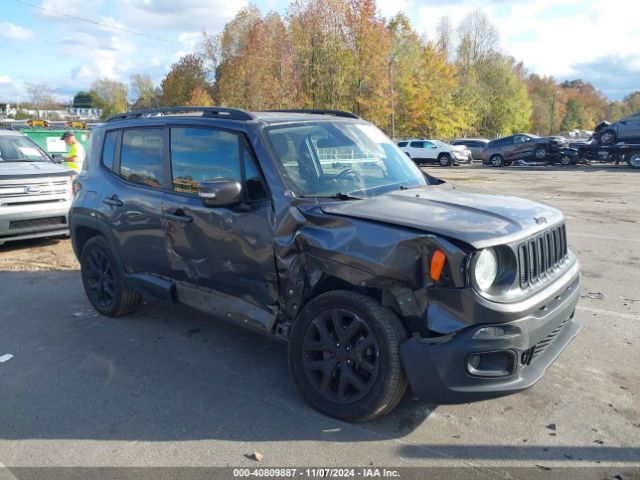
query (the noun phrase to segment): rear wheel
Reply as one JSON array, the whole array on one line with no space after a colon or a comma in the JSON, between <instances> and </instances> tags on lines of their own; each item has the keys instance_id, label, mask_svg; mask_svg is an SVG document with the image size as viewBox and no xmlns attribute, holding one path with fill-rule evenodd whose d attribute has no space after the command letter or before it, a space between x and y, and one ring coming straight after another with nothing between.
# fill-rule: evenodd
<instances>
[{"instance_id":1,"label":"rear wheel","mask_svg":"<svg viewBox=\"0 0 640 480\"><path fill-rule=\"evenodd\" d=\"M547 156L547 148L542 146L535 148L534 155L535 159L539 161L543 161L546 160Z\"/></svg>"},{"instance_id":2,"label":"rear wheel","mask_svg":"<svg viewBox=\"0 0 640 480\"><path fill-rule=\"evenodd\" d=\"M371 297L345 290L326 292L310 301L294 324L289 338L288 359L293 378L301 393L311 405L325 414L348 421L365 421L388 413L398 404L407 388L407 380L402 370L400 356L400 344L406 337L404 327L393 312L383 307Z\"/></svg>"},{"instance_id":3,"label":"rear wheel","mask_svg":"<svg viewBox=\"0 0 640 480\"><path fill-rule=\"evenodd\" d=\"M636 153L631 154L627 160L628 165L632 168L635 169L640 169L640 152Z\"/></svg>"},{"instance_id":4,"label":"rear wheel","mask_svg":"<svg viewBox=\"0 0 640 480\"><path fill-rule=\"evenodd\" d=\"M102 237L98 236L89 240L83 248L80 260L82 281L86 294L94 308L100 313L107 316L115 317L131 313L137 309L142 302L143 298L140 294L130 289L125 285L117 267L116 261L111 252L108 242Z\"/></svg>"},{"instance_id":5,"label":"rear wheel","mask_svg":"<svg viewBox=\"0 0 640 480\"><path fill-rule=\"evenodd\" d=\"M493 167L502 167L504 164L504 160L502 156L497 154L490 157L490 162Z\"/></svg>"},{"instance_id":6,"label":"rear wheel","mask_svg":"<svg viewBox=\"0 0 640 480\"><path fill-rule=\"evenodd\" d=\"M451 156L448 154L440 154L438 157L438 161L440 165L444 167L452 165L453 163Z\"/></svg>"}]
</instances>

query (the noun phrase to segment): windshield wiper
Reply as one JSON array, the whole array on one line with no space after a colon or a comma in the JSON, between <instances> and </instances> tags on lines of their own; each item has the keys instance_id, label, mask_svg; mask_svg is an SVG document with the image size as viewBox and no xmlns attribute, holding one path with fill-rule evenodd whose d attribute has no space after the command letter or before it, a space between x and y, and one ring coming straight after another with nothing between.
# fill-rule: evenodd
<instances>
[{"instance_id":1,"label":"windshield wiper","mask_svg":"<svg viewBox=\"0 0 640 480\"><path fill-rule=\"evenodd\" d=\"M347 193L338 192L330 195L314 195L310 194L306 195L302 195L302 198L321 198L328 199L351 200L362 200L362 198L351 195Z\"/></svg>"}]
</instances>

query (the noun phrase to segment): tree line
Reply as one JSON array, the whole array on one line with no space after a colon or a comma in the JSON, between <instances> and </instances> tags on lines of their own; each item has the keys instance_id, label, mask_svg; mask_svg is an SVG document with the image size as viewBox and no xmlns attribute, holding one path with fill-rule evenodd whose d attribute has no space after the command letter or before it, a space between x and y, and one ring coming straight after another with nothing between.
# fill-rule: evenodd
<instances>
[{"instance_id":1,"label":"tree line","mask_svg":"<svg viewBox=\"0 0 640 480\"><path fill-rule=\"evenodd\" d=\"M82 99L103 110L105 116L131 108L144 108L181 105L206 106L217 104L255 110L287 108L320 108L349 110L376 124L394 137L431 137L447 139L459 136L493 137L528 131L544 135L573 129L591 130L602 119L615 120L640 108L640 91L613 103L590 84L579 79L560 83L552 77L529 73L523 64L501 50L499 31L481 10L472 11L459 25L453 25L448 18L442 18L430 40L421 36L404 13L385 20L378 12L375 0L293 0L284 16L273 12L263 15L257 7L250 5L240 10L219 34L203 33L202 43L191 53L178 60L157 86L147 74L134 74L128 84L102 79L96 81L89 92L78 92Z\"/></svg>"}]
</instances>

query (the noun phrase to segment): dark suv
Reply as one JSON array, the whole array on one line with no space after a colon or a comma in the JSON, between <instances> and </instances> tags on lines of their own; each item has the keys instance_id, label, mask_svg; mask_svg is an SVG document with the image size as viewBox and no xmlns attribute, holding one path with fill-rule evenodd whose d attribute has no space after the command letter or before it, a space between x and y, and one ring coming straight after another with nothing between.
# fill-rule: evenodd
<instances>
[{"instance_id":1,"label":"dark suv","mask_svg":"<svg viewBox=\"0 0 640 480\"><path fill-rule=\"evenodd\" d=\"M557 161L565 165L571 164L576 156L576 151L570 148L567 140L559 136L541 137L530 134L517 134L493 140L488 143L482 154L484 164L496 167L509 166L516 160L532 160L542 162Z\"/></svg>"},{"instance_id":2,"label":"dark suv","mask_svg":"<svg viewBox=\"0 0 640 480\"><path fill-rule=\"evenodd\" d=\"M90 301L99 313L112 317L133 312L145 296L188 305L288 342L288 360L293 379L308 402L329 415L355 422L391 412L410 384L416 395L431 403L460 403L514 393L533 385L581 328L574 317L580 286L579 262L567 246L563 214L554 208L522 199L464 192L425 174L379 129L350 113L330 111L247 112L237 109L203 108L155 109L114 116L93 131L91 153L75 185L76 195L70 219L74 250L80 261L83 285Z\"/></svg>"}]
</instances>

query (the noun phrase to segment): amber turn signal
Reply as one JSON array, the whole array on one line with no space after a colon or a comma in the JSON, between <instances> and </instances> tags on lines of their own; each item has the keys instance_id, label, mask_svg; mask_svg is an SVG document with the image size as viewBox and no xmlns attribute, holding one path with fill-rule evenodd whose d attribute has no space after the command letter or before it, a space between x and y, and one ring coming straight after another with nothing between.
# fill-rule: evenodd
<instances>
[{"instance_id":1,"label":"amber turn signal","mask_svg":"<svg viewBox=\"0 0 640 480\"><path fill-rule=\"evenodd\" d=\"M440 250L436 250L433 254L432 259L431 257L430 274L431 278L435 281L439 281L446 261L446 256L444 252Z\"/></svg>"}]
</instances>

